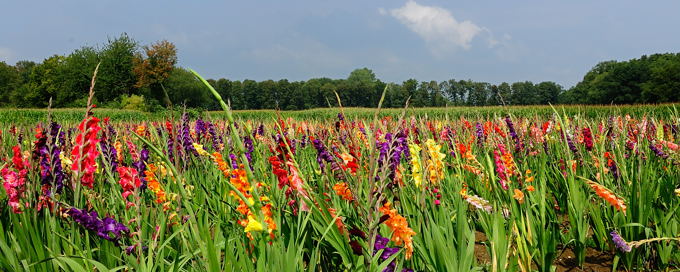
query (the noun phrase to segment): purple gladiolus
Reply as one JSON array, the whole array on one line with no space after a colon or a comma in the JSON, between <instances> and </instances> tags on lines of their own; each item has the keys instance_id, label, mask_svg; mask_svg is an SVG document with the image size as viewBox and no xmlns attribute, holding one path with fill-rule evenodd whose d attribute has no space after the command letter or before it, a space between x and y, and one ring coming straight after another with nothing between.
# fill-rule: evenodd
<instances>
[{"instance_id":1,"label":"purple gladiolus","mask_svg":"<svg viewBox=\"0 0 680 272\"><path fill-rule=\"evenodd\" d=\"M222 147L223 141L222 137L216 133L214 124L209 122L207 123L208 131L210 135L212 142L213 149L216 151L222 151Z\"/></svg>"},{"instance_id":2,"label":"purple gladiolus","mask_svg":"<svg viewBox=\"0 0 680 272\"><path fill-rule=\"evenodd\" d=\"M254 148L252 140L249 136L245 136L247 137L244 137L243 142L246 149L246 150L245 154L250 166L251 170L253 170L253 168L251 164L252 162L252 153L254 152Z\"/></svg>"},{"instance_id":3,"label":"purple gladiolus","mask_svg":"<svg viewBox=\"0 0 680 272\"><path fill-rule=\"evenodd\" d=\"M198 141L200 141L200 140L205 133L206 133L207 129L205 122L200 118L196 121L195 126L195 130Z\"/></svg>"},{"instance_id":4,"label":"purple gladiolus","mask_svg":"<svg viewBox=\"0 0 680 272\"><path fill-rule=\"evenodd\" d=\"M257 135L264 136L264 125L262 124L260 124L257 129Z\"/></svg>"},{"instance_id":5,"label":"purple gladiolus","mask_svg":"<svg viewBox=\"0 0 680 272\"><path fill-rule=\"evenodd\" d=\"M193 146L193 141L191 137L189 125L189 122L187 113L182 114L182 126L181 130L180 141L185 151L191 152L194 156L198 156L198 153Z\"/></svg>"},{"instance_id":6,"label":"purple gladiolus","mask_svg":"<svg viewBox=\"0 0 680 272\"><path fill-rule=\"evenodd\" d=\"M618 180L619 176L620 176L618 170L616 163L613 160L612 162L609 166L610 171L615 179Z\"/></svg>"},{"instance_id":7,"label":"purple gladiolus","mask_svg":"<svg viewBox=\"0 0 680 272\"><path fill-rule=\"evenodd\" d=\"M229 157L231 161L232 169L238 169L238 160L235 154L229 154Z\"/></svg>"},{"instance_id":8,"label":"purple gladiolus","mask_svg":"<svg viewBox=\"0 0 680 272\"><path fill-rule=\"evenodd\" d=\"M656 156L665 159L667 159L669 156L666 154L659 148L652 143L650 143L649 146L650 149L654 152Z\"/></svg>"},{"instance_id":9,"label":"purple gladiolus","mask_svg":"<svg viewBox=\"0 0 680 272\"><path fill-rule=\"evenodd\" d=\"M52 150L50 156L52 175L54 179L54 184L56 193L61 193L63 186L63 181L66 176L62 169L60 156L61 150L65 143L65 133L61 130L61 126L55 122L52 122L50 126L50 138L51 140L48 144Z\"/></svg>"},{"instance_id":10,"label":"purple gladiolus","mask_svg":"<svg viewBox=\"0 0 680 272\"><path fill-rule=\"evenodd\" d=\"M133 163L134 168L137 170L140 176L141 183L140 190L143 190L147 188L147 181L145 178L145 171L147 167L147 165L146 164L149 158L149 153L148 149L145 148L147 147L143 147L140 153L140 158L138 161L134 162Z\"/></svg>"},{"instance_id":11,"label":"purple gladiolus","mask_svg":"<svg viewBox=\"0 0 680 272\"><path fill-rule=\"evenodd\" d=\"M484 133L483 127L481 123L477 122L476 125L476 133L478 146L482 147L485 141L486 141L486 137Z\"/></svg>"},{"instance_id":12,"label":"purple gladiolus","mask_svg":"<svg viewBox=\"0 0 680 272\"><path fill-rule=\"evenodd\" d=\"M75 208L70 208L67 213L77 223L87 229L96 233L100 237L118 244L119 241L125 233L129 233L129 230L126 226L110 217L106 217L100 220L96 211L89 212Z\"/></svg>"},{"instance_id":13,"label":"purple gladiolus","mask_svg":"<svg viewBox=\"0 0 680 272\"><path fill-rule=\"evenodd\" d=\"M325 170L325 166L324 162L327 162L331 164L331 168L332 170L336 170L340 169L340 168L335 161L333 157L328 151L321 141L318 139L314 139L313 142L314 147L317 149L317 161L320 167L322 172Z\"/></svg>"},{"instance_id":14,"label":"purple gladiolus","mask_svg":"<svg viewBox=\"0 0 680 272\"><path fill-rule=\"evenodd\" d=\"M520 140L517 134L513 124L509 116L507 116L505 120L507 126L509 130L509 133L512 138L515 142L515 151L518 152L523 149L523 145Z\"/></svg>"},{"instance_id":15,"label":"purple gladiolus","mask_svg":"<svg viewBox=\"0 0 680 272\"><path fill-rule=\"evenodd\" d=\"M612 238L612 241L619 250L623 252L630 252L632 249L628 243L615 231L611 231L610 234Z\"/></svg>"},{"instance_id":16,"label":"purple gladiolus","mask_svg":"<svg viewBox=\"0 0 680 272\"><path fill-rule=\"evenodd\" d=\"M116 136L116 132L114 128L109 124L107 126L107 133L103 133L102 139L99 144L102 151L102 155L105 161L109 163L111 167L111 170L115 172L117 168L118 164L117 158L117 151L114 146L113 142L113 138Z\"/></svg>"},{"instance_id":17,"label":"purple gladiolus","mask_svg":"<svg viewBox=\"0 0 680 272\"><path fill-rule=\"evenodd\" d=\"M565 134L566 139L569 149L575 154L579 153L577 148L573 142L573 141L570 136Z\"/></svg>"},{"instance_id":18,"label":"purple gladiolus","mask_svg":"<svg viewBox=\"0 0 680 272\"><path fill-rule=\"evenodd\" d=\"M398 252L399 248L386 247L390 239L377 234L374 246L374 250L373 253L374 255L378 253L378 251L383 250L380 256L380 261L385 261ZM382 272L393 272L396 266L394 259ZM412 272L412 269L404 268L401 272Z\"/></svg>"}]
</instances>

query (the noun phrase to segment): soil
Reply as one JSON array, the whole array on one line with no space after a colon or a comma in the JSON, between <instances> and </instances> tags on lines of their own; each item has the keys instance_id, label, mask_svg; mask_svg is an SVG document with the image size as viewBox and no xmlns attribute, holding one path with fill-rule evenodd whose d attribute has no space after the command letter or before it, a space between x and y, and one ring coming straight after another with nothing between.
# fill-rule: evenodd
<instances>
[{"instance_id":1,"label":"soil","mask_svg":"<svg viewBox=\"0 0 680 272\"><path fill-rule=\"evenodd\" d=\"M586 258L582 268L578 266L575 255L571 249L565 249L555 260L556 272L575 272L579 271L596 272L610 272L612 268L614 255L609 252L600 252L589 247L586 251ZM486 244L481 243L487 240L486 236L480 232L476 232L475 237L476 242L475 247L475 256L478 264L490 264L491 258L486 248Z\"/></svg>"}]
</instances>

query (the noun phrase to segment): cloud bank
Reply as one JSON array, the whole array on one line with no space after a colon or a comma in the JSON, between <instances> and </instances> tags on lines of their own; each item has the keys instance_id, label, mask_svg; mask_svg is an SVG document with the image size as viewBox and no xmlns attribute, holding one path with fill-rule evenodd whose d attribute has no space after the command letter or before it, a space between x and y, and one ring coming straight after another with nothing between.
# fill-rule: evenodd
<instances>
[{"instance_id":1,"label":"cloud bank","mask_svg":"<svg viewBox=\"0 0 680 272\"><path fill-rule=\"evenodd\" d=\"M450 51L461 48L466 50L471 48L471 44L474 38L484 32L490 32L468 20L463 21L459 21L447 10L441 7L420 5L414 1L409 1L403 6L389 11L389 15L395 18L412 31L424 39L435 53ZM378 9L380 15L388 13L383 9ZM494 39L490 38L489 45L493 46Z\"/></svg>"}]
</instances>

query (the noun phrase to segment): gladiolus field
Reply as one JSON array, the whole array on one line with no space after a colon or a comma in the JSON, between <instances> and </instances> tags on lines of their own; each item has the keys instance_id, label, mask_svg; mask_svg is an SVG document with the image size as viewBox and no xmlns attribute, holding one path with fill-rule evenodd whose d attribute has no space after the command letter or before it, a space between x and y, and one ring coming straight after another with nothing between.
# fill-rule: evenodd
<instances>
[{"instance_id":1,"label":"gladiolus field","mask_svg":"<svg viewBox=\"0 0 680 272\"><path fill-rule=\"evenodd\" d=\"M482 113L471 109L449 116L444 108L437 115L397 109L385 116L379 108L346 114L343 108L332 109L332 117L300 117L261 113L260 118L246 118L233 112L207 83L205 89L221 102L224 112L195 117L186 114L137 120L117 119L91 105L74 119L60 118L51 112L36 122L15 122L6 117L0 126L0 165L3 188L0 194L0 271L596 271L669 271L680 269L680 115L673 105L645 106L653 109L628 113L605 107L543 108L540 114L525 106L522 110L499 108Z\"/></svg>"}]
</instances>

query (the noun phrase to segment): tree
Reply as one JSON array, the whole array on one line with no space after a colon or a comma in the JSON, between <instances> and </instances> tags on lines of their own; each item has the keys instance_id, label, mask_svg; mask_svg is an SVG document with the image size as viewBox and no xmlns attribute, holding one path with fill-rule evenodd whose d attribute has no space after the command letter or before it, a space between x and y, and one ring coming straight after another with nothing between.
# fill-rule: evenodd
<instances>
[{"instance_id":1,"label":"tree","mask_svg":"<svg viewBox=\"0 0 680 272\"><path fill-rule=\"evenodd\" d=\"M10 94L17 86L20 81L20 77L18 71L14 67L9 65L2 61L0 61L0 106L6 106L9 102Z\"/></svg>"},{"instance_id":2,"label":"tree","mask_svg":"<svg viewBox=\"0 0 680 272\"><path fill-rule=\"evenodd\" d=\"M166 88L169 99L175 103L180 104L184 104L188 107L197 108L205 108L212 100L205 88L205 86L188 70L181 68L174 68L170 74L166 81Z\"/></svg>"},{"instance_id":3,"label":"tree","mask_svg":"<svg viewBox=\"0 0 680 272\"><path fill-rule=\"evenodd\" d=\"M563 87L558 84L554 82L546 81L547 82L542 82L536 85L537 93L539 99L537 104L557 104L559 95L563 92Z\"/></svg>"},{"instance_id":4,"label":"tree","mask_svg":"<svg viewBox=\"0 0 680 272\"><path fill-rule=\"evenodd\" d=\"M41 64L36 66L32 71L28 83L23 85L15 91L10 99L13 103L15 105L19 107L46 107L49 101L49 97L55 97L62 92L62 85L64 81L62 77L62 70L63 64L66 58L63 56L55 55L44 60Z\"/></svg>"},{"instance_id":5,"label":"tree","mask_svg":"<svg viewBox=\"0 0 680 272\"><path fill-rule=\"evenodd\" d=\"M535 86L532 82L528 81L522 82L516 82L511 85L512 90L511 101L512 105L532 105L539 104L540 100Z\"/></svg>"},{"instance_id":6,"label":"tree","mask_svg":"<svg viewBox=\"0 0 680 272\"><path fill-rule=\"evenodd\" d=\"M360 69L356 69L351 72L342 88L344 97L341 97L344 104L351 106L376 107L385 85L378 80L372 70L365 68Z\"/></svg>"},{"instance_id":7,"label":"tree","mask_svg":"<svg viewBox=\"0 0 680 272\"><path fill-rule=\"evenodd\" d=\"M117 38L113 39L109 39L108 43L100 53L100 59L101 63L97 77L96 90L95 94L100 101L110 101L122 95L138 94L136 84L137 79L133 71L133 67L135 63L134 56L138 46L137 42L131 39L127 34L123 33Z\"/></svg>"},{"instance_id":8,"label":"tree","mask_svg":"<svg viewBox=\"0 0 680 272\"><path fill-rule=\"evenodd\" d=\"M484 82L470 82L470 90L468 98L468 105L477 106L483 106L487 105L487 101L489 94L489 84Z\"/></svg>"},{"instance_id":9,"label":"tree","mask_svg":"<svg viewBox=\"0 0 680 272\"><path fill-rule=\"evenodd\" d=\"M244 80L242 85L243 95L245 99L244 103L245 109L262 109L262 105L261 94L258 87L258 83L253 80Z\"/></svg>"},{"instance_id":10,"label":"tree","mask_svg":"<svg viewBox=\"0 0 680 272\"><path fill-rule=\"evenodd\" d=\"M18 73L20 82L21 84L29 82L30 76L33 70L38 64L36 62L24 60L22 61L18 61L14 66L14 67Z\"/></svg>"},{"instance_id":11,"label":"tree","mask_svg":"<svg viewBox=\"0 0 680 272\"><path fill-rule=\"evenodd\" d=\"M650 65L650 71L649 80L641 84L642 89L641 98L640 96L641 102L650 103L670 102L680 100L678 96L680 93L680 54L676 54L665 57L661 57Z\"/></svg>"},{"instance_id":12,"label":"tree","mask_svg":"<svg viewBox=\"0 0 680 272\"><path fill-rule=\"evenodd\" d=\"M94 70L99 61L99 54L93 47L83 47L76 50L64 59L60 72L60 77L61 82L60 91L54 94L53 99L53 106L58 107L75 107L86 103L87 98ZM96 92L100 91L104 92L105 88L110 86L100 87L100 74L104 73L101 69L97 77ZM95 95L99 101L107 101L105 95ZM105 76L109 81L118 76ZM109 85L113 82L107 82Z\"/></svg>"},{"instance_id":13,"label":"tree","mask_svg":"<svg viewBox=\"0 0 680 272\"><path fill-rule=\"evenodd\" d=\"M135 55L133 61L134 65L132 70L137 80L135 87L140 88L149 88L151 95L160 101L164 101L168 107L171 103L168 96L163 89L163 84L169 77L177 62L177 52L174 44L165 40L143 47L144 54L139 53Z\"/></svg>"},{"instance_id":14,"label":"tree","mask_svg":"<svg viewBox=\"0 0 680 272\"><path fill-rule=\"evenodd\" d=\"M430 102L430 99L428 89L428 82L421 82L418 86L413 95L411 99L411 105L414 107L424 107L429 106Z\"/></svg>"}]
</instances>

